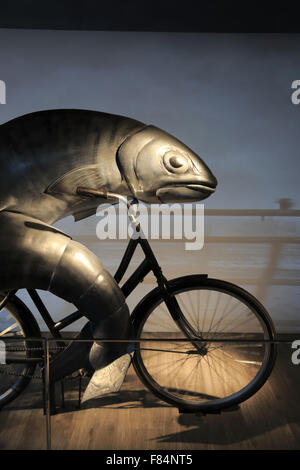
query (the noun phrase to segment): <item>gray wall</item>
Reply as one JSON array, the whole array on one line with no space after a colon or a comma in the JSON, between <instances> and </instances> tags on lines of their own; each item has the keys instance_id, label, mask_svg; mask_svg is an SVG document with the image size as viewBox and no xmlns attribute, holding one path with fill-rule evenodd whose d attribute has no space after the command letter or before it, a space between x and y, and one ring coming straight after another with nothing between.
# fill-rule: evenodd
<instances>
[{"instance_id":1,"label":"gray wall","mask_svg":"<svg viewBox=\"0 0 300 470\"><path fill-rule=\"evenodd\" d=\"M6 82L7 90L6 105L0 105L0 123L32 111L55 108L85 108L126 115L162 128L175 135L202 156L219 179L217 193L205 202L205 209L279 209L278 198L290 198L296 210L300 206L300 195L298 182L300 169L299 144L300 106L291 103L292 82L300 78L300 37L289 35L151 33L0 30L0 79ZM257 295L269 309L278 329L282 331L300 331L299 296L300 271L299 234L299 217L276 217L205 217L206 243L200 252L185 252L183 243L162 241L153 244L167 275L171 277L192 272L207 272L214 277L221 277L243 285ZM114 271L125 246L124 242L112 241L100 242L95 235L97 216L75 224L71 218L60 221L57 225L96 252L110 271ZM49 295L45 295L56 319L73 309ZM151 278L129 301L131 307L143 293L153 287Z\"/></svg>"}]
</instances>

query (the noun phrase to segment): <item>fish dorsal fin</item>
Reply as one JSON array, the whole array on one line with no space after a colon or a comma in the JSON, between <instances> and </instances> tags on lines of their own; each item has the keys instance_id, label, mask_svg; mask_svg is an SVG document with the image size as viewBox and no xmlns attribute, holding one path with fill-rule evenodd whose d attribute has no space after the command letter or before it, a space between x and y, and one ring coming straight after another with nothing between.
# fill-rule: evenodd
<instances>
[{"instance_id":1,"label":"fish dorsal fin","mask_svg":"<svg viewBox=\"0 0 300 470\"><path fill-rule=\"evenodd\" d=\"M95 188L101 188L103 185L103 180L99 174L99 165L89 165L74 169L66 173L54 181L46 188L45 193L50 194L56 194L73 196L77 198L83 198L77 194L77 187L80 186Z\"/></svg>"}]
</instances>

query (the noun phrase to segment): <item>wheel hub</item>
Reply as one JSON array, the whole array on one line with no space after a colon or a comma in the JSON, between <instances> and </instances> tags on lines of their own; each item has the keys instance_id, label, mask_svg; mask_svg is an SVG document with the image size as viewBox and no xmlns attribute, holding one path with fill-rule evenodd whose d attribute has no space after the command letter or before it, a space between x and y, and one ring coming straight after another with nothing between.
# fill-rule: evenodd
<instances>
[{"instance_id":1,"label":"wheel hub","mask_svg":"<svg viewBox=\"0 0 300 470\"><path fill-rule=\"evenodd\" d=\"M206 345L201 345L203 346L199 346L198 349L189 350L188 353L189 354L194 354L204 356L208 353L208 349L207 349Z\"/></svg>"}]
</instances>

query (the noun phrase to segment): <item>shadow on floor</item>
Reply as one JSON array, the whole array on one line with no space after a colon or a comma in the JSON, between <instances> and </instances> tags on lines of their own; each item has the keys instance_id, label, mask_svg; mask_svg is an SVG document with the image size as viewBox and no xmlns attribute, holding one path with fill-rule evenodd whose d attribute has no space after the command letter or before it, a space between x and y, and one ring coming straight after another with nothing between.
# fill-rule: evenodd
<instances>
[{"instance_id":1,"label":"shadow on floor","mask_svg":"<svg viewBox=\"0 0 300 470\"><path fill-rule=\"evenodd\" d=\"M101 408L109 411L113 424L118 418L118 410L125 409L133 410L130 419L134 419L134 409L146 409L161 410L163 427L158 421L155 437L151 439L154 448L158 445L168 448L168 444L175 445L179 448L187 448L194 445L224 448L228 446L232 448L299 449L300 445L300 431L299 380L300 366L294 366L290 360L290 349L279 353L275 369L267 382L256 394L236 408L224 411L220 414L209 414L204 416L192 414L178 414L177 410L162 402L149 391L142 387L134 373L128 376L121 391L104 397L89 401L82 406L82 410ZM4 410L14 410L42 408L42 384L38 382L32 382L26 391L11 405ZM80 411L77 407L78 403L78 379L65 381L65 408L58 408L56 414L61 416L63 424L63 414L73 412L80 419ZM60 404L60 390L57 386L57 404ZM86 385L89 379L84 379L82 390Z\"/></svg>"}]
</instances>

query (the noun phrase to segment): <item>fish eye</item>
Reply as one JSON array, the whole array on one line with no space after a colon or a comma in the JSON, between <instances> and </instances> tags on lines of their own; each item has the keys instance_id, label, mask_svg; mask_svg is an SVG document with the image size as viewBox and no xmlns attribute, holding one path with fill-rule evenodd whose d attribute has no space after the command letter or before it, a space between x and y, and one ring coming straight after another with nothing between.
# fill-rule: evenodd
<instances>
[{"instance_id":1,"label":"fish eye","mask_svg":"<svg viewBox=\"0 0 300 470\"><path fill-rule=\"evenodd\" d=\"M188 169L190 166L190 162L188 158L186 156L182 155L176 154L173 152L167 152L164 156L163 161L164 165L169 172L176 173L185 173Z\"/></svg>"}]
</instances>

